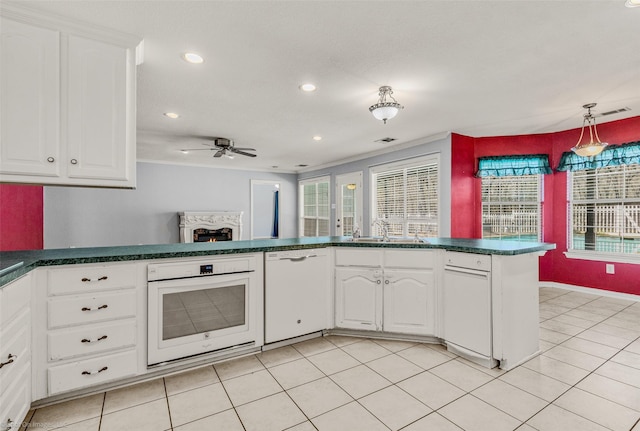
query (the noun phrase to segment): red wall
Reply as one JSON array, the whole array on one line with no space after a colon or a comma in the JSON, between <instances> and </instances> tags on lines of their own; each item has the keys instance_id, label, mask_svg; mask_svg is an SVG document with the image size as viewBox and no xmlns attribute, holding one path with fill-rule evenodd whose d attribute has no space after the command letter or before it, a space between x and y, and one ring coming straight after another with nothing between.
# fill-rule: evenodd
<instances>
[{"instance_id":1,"label":"red wall","mask_svg":"<svg viewBox=\"0 0 640 431\"><path fill-rule=\"evenodd\" d=\"M476 170L477 157L501 155L534 154L548 154L552 168L557 167L562 153L571 149L577 141L580 132L579 128L561 132L532 135L474 138L453 134L452 139L452 226L451 237L466 237L477 238L481 237L481 211L475 210L482 203L479 191L480 179L472 178L473 174L455 167L456 162L468 167L471 162ZM557 248L540 259L540 279L542 280L640 295L640 265L615 263L615 275L605 274L605 262L569 259L563 254L567 249L567 173L554 171L552 175L544 175L544 195L542 229L543 241L556 243ZM600 138L612 145L640 140L640 116L628 119L598 124L598 130ZM469 160L469 139L473 140L474 151L473 160ZM473 181L477 184L474 192L469 192L469 181ZM467 190L467 193L457 193L456 190ZM456 150L461 150L461 154L456 154ZM467 226L476 226L473 230Z\"/></svg>"},{"instance_id":2,"label":"red wall","mask_svg":"<svg viewBox=\"0 0 640 431\"><path fill-rule=\"evenodd\" d=\"M0 251L24 250L43 249L43 187L39 186L0 184Z\"/></svg>"}]
</instances>

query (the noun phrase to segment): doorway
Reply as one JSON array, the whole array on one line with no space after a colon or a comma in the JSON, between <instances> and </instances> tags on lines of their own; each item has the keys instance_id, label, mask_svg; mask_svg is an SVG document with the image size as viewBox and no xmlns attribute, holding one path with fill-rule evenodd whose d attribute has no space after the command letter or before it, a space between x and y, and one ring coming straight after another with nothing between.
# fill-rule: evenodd
<instances>
[{"instance_id":1,"label":"doorway","mask_svg":"<svg viewBox=\"0 0 640 431\"><path fill-rule=\"evenodd\" d=\"M336 176L336 235L341 236L349 236L353 234L354 227L357 225L362 233L363 225L363 192L362 181L363 175L361 171Z\"/></svg>"}]
</instances>

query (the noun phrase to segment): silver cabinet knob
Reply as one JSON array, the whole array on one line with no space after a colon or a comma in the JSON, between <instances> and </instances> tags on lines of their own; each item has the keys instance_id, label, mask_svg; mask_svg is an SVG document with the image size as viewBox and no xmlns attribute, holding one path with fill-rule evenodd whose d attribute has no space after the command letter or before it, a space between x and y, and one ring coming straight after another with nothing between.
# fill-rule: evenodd
<instances>
[{"instance_id":1,"label":"silver cabinet knob","mask_svg":"<svg viewBox=\"0 0 640 431\"><path fill-rule=\"evenodd\" d=\"M47 162L52 163L56 160L55 159L54 157L48 157L47 160Z\"/></svg>"},{"instance_id":2,"label":"silver cabinet knob","mask_svg":"<svg viewBox=\"0 0 640 431\"><path fill-rule=\"evenodd\" d=\"M77 159L71 159L70 162L71 164L76 165L78 163Z\"/></svg>"}]
</instances>

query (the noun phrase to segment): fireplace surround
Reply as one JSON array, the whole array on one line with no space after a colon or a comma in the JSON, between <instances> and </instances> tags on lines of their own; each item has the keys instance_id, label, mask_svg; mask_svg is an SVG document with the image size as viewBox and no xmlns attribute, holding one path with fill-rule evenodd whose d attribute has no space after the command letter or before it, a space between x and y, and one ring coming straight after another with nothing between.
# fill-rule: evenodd
<instances>
[{"instance_id":1,"label":"fireplace surround","mask_svg":"<svg viewBox=\"0 0 640 431\"><path fill-rule=\"evenodd\" d=\"M177 213L179 217L180 237L180 242L185 243L227 240L240 240L242 237L242 212L218 211L214 212L198 211L186 211Z\"/></svg>"}]
</instances>

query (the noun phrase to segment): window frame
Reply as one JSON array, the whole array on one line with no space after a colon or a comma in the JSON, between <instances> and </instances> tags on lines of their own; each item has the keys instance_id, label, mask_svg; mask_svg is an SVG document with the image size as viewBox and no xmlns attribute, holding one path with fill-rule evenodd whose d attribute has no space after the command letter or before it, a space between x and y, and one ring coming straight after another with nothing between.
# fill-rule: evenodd
<instances>
[{"instance_id":1,"label":"window frame","mask_svg":"<svg viewBox=\"0 0 640 431\"><path fill-rule=\"evenodd\" d=\"M596 205L609 205L618 203L622 205L629 201L638 201L638 198L630 198L624 197L619 199L607 198L581 199L574 199L573 194L575 175L580 172L584 172L584 170L573 172L567 172L567 193L566 202L567 224L567 249L564 253L567 258L597 261L640 264L640 253L610 252L594 250L578 249L573 248L574 242L574 205L592 203ZM627 165L621 164L621 165L589 169L595 171L596 179L600 169L610 169L617 168L622 170L626 170L628 166L634 166L634 169L640 170L640 165ZM624 183L625 189L627 183L624 177Z\"/></svg>"},{"instance_id":2,"label":"window frame","mask_svg":"<svg viewBox=\"0 0 640 431\"><path fill-rule=\"evenodd\" d=\"M436 233L427 237L438 237L441 229L441 201L440 196L442 180L441 158L439 153L425 155L373 166L369 166L369 179L370 189L369 193L370 205L370 209L369 213L372 226L370 235L374 236L378 228L373 225L377 217L377 177L381 174L387 173L392 171L403 170L406 180L406 170L413 169L422 166L433 164L437 167L436 201ZM407 215L406 194L406 181L404 187L405 197L404 201L403 216L400 218L391 219L389 223L402 225L402 236L406 237L413 236L409 232L409 223L423 224L428 220L415 217L410 217Z\"/></svg>"},{"instance_id":3,"label":"window frame","mask_svg":"<svg viewBox=\"0 0 640 431\"><path fill-rule=\"evenodd\" d=\"M298 237L311 237L326 236L318 234L320 224L319 220L326 220L328 228L327 236L331 235L331 177L328 175L324 176L298 180ZM305 203L304 186L313 184L316 186L316 200L315 204L316 212L316 217L305 216ZM327 183L327 216L320 216L319 205L317 186L322 183ZM316 220L316 234L313 236L305 236L305 219L311 219Z\"/></svg>"}]
</instances>

